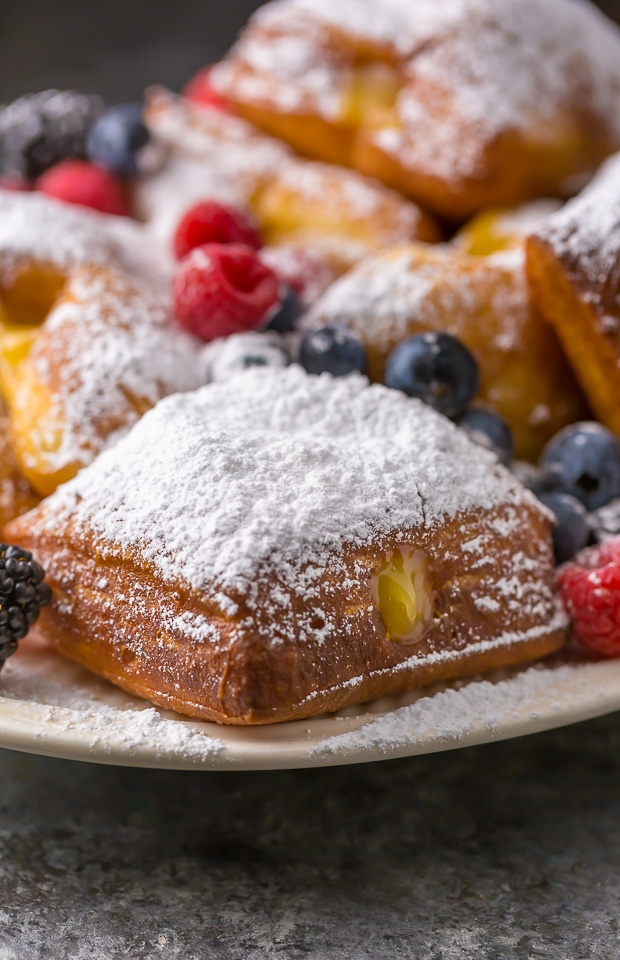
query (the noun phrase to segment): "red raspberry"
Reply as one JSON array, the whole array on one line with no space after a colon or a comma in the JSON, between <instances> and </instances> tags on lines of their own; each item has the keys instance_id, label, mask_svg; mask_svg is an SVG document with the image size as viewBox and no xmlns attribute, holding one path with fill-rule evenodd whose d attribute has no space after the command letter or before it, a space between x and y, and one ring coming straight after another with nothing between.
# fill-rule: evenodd
<instances>
[{"instance_id":1,"label":"red raspberry","mask_svg":"<svg viewBox=\"0 0 620 960\"><path fill-rule=\"evenodd\" d=\"M210 82L210 74L213 66L207 66L199 71L189 82L183 90L183 95L192 102L222 112L232 112L230 104L213 88Z\"/></svg>"},{"instance_id":2,"label":"red raspberry","mask_svg":"<svg viewBox=\"0 0 620 960\"><path fill-rule=\"evenodd\" d=\"M180 263L173 284L175 315L181 326L206 341L257 328L265 321L280 302L280 285L274 272L262 264L252 248L239 244L209 244L196 248Z\"/></svg>"},{"instance_id":3,"label":"red raspberry","mask_svg":"<svg viewBox=\"0 0 620 960\"><path fill-rule=\"evenodd\" d=\"M120 181L108 171L82 160L66 160L55 165L37 179L36 188L48 195L68 203L76 204L94 209L104 213L119 215L129 215L128 207Z\"/></svg>"},{"instance_id":4,"label":"red raspberry","mask_svg":"<svg viewBox=\"0 0 620 960\"><path fill-rule=\"evenodd\" d=\"M212 200L205 200L195 204L185 213L176 230L173 242L175 256L180 260L196 247L211 243L229 244L234 243L246 245L258 250L262 244L258 227L250 216L237 208L226 206Z\"/></svg>"},{"instance_id":5,"label":"red raspberry","mask_svg":"<svg viewBox=\"0 0 620 960\"><path fill-rule=\"evenodd\" d=\"M575 632L583 644L605 657L620 657L620 537L602 545L582 552L575 561L561 568L558 575L558 583L563 602L573 622Z\"/></svg>"}]
</instances>

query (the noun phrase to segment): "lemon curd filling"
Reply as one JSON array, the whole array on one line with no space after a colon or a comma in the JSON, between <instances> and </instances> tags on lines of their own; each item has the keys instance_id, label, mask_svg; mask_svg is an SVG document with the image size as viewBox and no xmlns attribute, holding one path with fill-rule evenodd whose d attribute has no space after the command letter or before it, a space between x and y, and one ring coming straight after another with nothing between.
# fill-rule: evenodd
<instances>
[{"instance_id":1,"label":"lemon curd filling","mask_svg":"<svg viewBox=\"0 0 620 960\"><path fill-rule=\"evenodd\" d=\"M407 554L396 551L386 560L374 575L372 585L374 599L389 639L399 643L414 643L420 641L432 623L433 612L433 596L429 579L425 555L420 550Z\"/></svg>"},{"instance_id":2,"label":"lemon curd filling","mask_svg":"<svg viewBox=\"0 0 620 960\"><path fill-rule=\"evenodd\" d=\"M349 84L344 95L342 109L342 118L344 123L357 128L377 129L398 125L396 102L401 85L401 79L397 71L387 63L370 63L355 66L352 70Z\"/></svg>"}]
</instances>

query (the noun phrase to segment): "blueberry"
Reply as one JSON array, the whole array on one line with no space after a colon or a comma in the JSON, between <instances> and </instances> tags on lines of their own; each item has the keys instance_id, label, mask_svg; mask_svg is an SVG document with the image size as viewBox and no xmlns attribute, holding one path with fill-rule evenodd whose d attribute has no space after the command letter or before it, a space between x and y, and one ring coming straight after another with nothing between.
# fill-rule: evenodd
<instances>
[{"instance_id":1,"label":"blueberry","mask_svg":"<svg viewBox=\"0 0 620 960\"><path fill-rule=\"evenodd\" d=\"M357 337L344 326L326 326L306 332L301 340L299 356L299 361L309 374L329 373L336 377L345 376L353 372L365 373L367 366L367 358L365 349Z\"/></svg>"},{"instance_id":2,"label":"blueberry","mask_svg":"<svg viewBox=\"0 0 620 960\"><path fill-rule=\"evenodd\" d=\"M514 457L514 441L511 429L506 420L498 414L488 410L478 408L471 410L458 420L457 424L468 433L473 441L495 452L502 463L508 465Z\"/></svg>"},{"instance_id":3,"label":"blueberry","mask_svg":"<svg viewBox=\"0 0 620 960\"><path fill-rule=\"evenodd\" d=\"M286 287L283 298L277 311L269 320L264 329L276 332L282 334L291 332L295 330L297 322L302 313L302 308L299 299L294 291L290 287Z\"/></svg>"},{"instance_id":4,"label":"blueberry","mask_svg":"<svg viewBox=\"0 0 620 960\"><path fill-rule=\"evenodd\" d=\"M540 501L554 513L557 523L552 532L553 544L556 561L559 564L567 562L588 545L590 538L591 530L588 515L582 503L574 497L566 494L558 493L547 493L540 496Z\"/></svg>"},{"instance_id":5,"label":"blueberry","mask_svg":"<svg viewBox=\"0 0 620 960\"><path fill-rule=\"evenodd\" d=\"M458 339L448 334L431 332L409 338L393 350L387 360L385 378L387 386L404 391L409 396L419 398L448 417L457 418L465 414L478 389L479 381L479 371L477 363L470 351Z\"/></svg>"},{"instance_id":6,"label":"blueberry","mask_svg":"<svg viewBox=\"0 0 620 960\"><path fill-rule=\"evenodd\" d=\"M87 145L88 156L91 161L118 175L130 177L138 175L137 152L149 142L149 133L142 120L142 108L139 103L117 105L107 110L93 126L88 136Z\"/></svg>"},{"instance_id":7,"label":"blueberry","mask_svg":"<svg viewBox=\"0 0 620 960\"><path fill-rule=\"evenodd\" d=\"M553 479L556 489L577 498L592 512L620 496L620 439L595 421L576 424L566 428L556 435L545 448L539 464Z\"/></svg>"}]
</instances>

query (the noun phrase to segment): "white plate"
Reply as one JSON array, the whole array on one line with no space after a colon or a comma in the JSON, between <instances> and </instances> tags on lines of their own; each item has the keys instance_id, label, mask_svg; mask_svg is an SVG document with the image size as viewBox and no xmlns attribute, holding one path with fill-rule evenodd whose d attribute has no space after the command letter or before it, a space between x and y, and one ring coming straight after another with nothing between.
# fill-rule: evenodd
<instances>
[{"instance_id":1,"label":"white plate","mask_svg":"<svg viewBox=\"0 0 620 960\"><path fill-rule=\"evenodd\" d=\"M545 665L416 692L313 719L259 727L227 727L184 719L176 714L157 709L127 694L31 640L8 662L0 676L0 747L62 758L145 767L216 770L293 768L353 763L434 752L520 736L602 715L620 709L620 661L593 662L554 660Z\"/></svg>"}]
</instances>

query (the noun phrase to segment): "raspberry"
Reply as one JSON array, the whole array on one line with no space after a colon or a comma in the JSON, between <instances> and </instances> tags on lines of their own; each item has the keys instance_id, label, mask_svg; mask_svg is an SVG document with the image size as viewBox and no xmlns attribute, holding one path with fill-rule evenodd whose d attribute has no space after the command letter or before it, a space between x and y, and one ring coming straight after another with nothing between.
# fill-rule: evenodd
<instances>
[{"instance_id":1,"label":"raspberry","mask_svg":"<svg viewBox=\"0 0 620 960\"><path fill-rule=\"evenodd\" d=\"M260 262L253 248L239 244L208 244L196 248L180 263L173 284L173 293L176 318L181 326L206 341L257 328L263 324L280 302L280 287L276 275Z\"/></svg>"},{"instance_id":2,"label":"raspberry","mask_svg":"<svg viewBox=\"0 0 620 960\"><path fill-rule=\"evenodd\" d=\"M602 545L582 552L573 563L568 564L559 571L558 584L561 596L568 613L572 619L575 632L585 646L605 657L620 657L620 537Z\"/></svg>"},{"instance_id":3,"label":"raspberry","mask_svg":"<svg viewBox=\"0 0 620 960\"><path fill-rule=\"evenodd\" d=\"M250 216L241 210L210 200L205 200L195 204L185 213L176 230L173 242L175 256L180 260L195 248L209 243L230 244L244 244L258 250L262 244L258 227Z\"/></svg>"},{"instance_id":4,"label":"raspberry","mask_svg":"<svg viewBox=\"0 0 620 960\"><path fill-rule=\"evenodd\" d=\"M232 112L229 104L212 86L209 80L212 67L208 66L199 71L189 82L183 90L183 95L193 103L222 112Z\"/></svg>"},{"instance_id":5,"label":"raspberry","mask_svg":"<svg viewBox=\"0 0 620 960\"><path fill-rule=\"evenodd\" d=\"M81 160L67 160L58 164L40 177L36 183L36 188L50 196L66 202L91 208L104 213L119 215L128 215L128 208L121 184L114 176L107 171Z\"/></svg>"}]
</instances>

